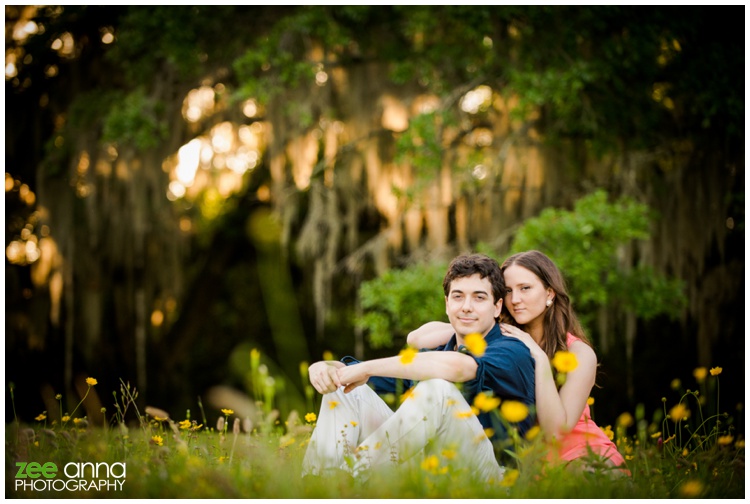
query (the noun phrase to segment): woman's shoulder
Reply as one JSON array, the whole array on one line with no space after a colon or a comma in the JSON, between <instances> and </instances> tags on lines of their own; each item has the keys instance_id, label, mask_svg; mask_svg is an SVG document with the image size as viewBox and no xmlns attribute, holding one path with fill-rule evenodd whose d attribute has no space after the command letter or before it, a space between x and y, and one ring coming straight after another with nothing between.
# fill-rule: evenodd
<instances>
[{"instance_id":1,"label":"woman's shoulder","mask_svg":"<svg viewBox=\"0 0 750 504\"><path fill-rule=\"evenodd\" d=\"M585 341L580 338L575 336L571 333L567 333L567 342L568 350L576 354L580 358L584 358L596 366L597 360L596 355L593 349Z\"/></svg>"}]
</instances>

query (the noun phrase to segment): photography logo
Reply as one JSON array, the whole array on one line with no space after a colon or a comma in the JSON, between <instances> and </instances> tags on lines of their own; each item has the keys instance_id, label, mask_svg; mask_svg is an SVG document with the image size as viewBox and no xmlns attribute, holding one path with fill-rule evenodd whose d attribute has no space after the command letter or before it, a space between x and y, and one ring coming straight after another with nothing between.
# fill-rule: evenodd
<instances>
[{"instance_id":1,"label":"photography logo","mask_svg":"<svg viewBox=\"0 0 750 504\"><path fill-rule=\"evenodd\" d=\"M33 462L16 462L15 491L122 491L126 476L126 464L121 462L110 463L71 462L64 465L61 472L56 463L50 462L43 463Z\"/></svg>"}]
</instances>

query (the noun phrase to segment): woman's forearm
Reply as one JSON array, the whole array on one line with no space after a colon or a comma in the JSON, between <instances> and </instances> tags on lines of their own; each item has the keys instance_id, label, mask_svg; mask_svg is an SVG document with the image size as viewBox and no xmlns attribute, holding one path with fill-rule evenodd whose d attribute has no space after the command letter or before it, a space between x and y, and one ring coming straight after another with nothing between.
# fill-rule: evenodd
<instances>
[{"instance_id":1,"label":"woman's forearm","mask_svg":"<svg viewBox=\"0 0 750 504\"><path fill-rule=\"evenodd\" d=\"M425 324L409 333L407 337L407 344L413 347L423 349L431 349L446 344L453 335L455 331L449 323L434 321Z\"/></svg>"},{"instance_id":2,"label":"woman's forearm","mask_svg":"<svg viewBox=\"0 0 750 504\"><path fill-rule=\"evenodd\" d=\"M597 363L595 353L587 346L581 346L575 352L578 364L577 368L567 375L565 384L558 390L555 381L550 361L544 352L540 350L532 354L535 360L535 379L536 405L539 424L547 437L558 438L568 433L576 425L582 414L594 383Z\"/></svg>"},{"instance_id":3,"label":"woman's forearm","mask_svg":"<svg viewBox=\"0 0 750 504\"><path fill-rule=\"evenodd\" d=\"M541 351L533 355L535 362L535 385L537 418L540 426L546 437L551 438L558 438L570 429L565 408L561 400L555 381L550 361L545 352ZM574 421L570 427L576 423Z\"/></svg>"}]
</instances>

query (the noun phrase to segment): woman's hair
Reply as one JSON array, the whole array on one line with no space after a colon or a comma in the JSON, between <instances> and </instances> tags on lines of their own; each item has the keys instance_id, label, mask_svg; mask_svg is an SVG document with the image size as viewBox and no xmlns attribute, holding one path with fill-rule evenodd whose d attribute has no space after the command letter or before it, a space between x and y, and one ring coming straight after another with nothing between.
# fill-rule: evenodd
<instances>
[{"instance_id":1,"label":"woman's hair","mask_svg":"<svg viewBox=\"0 0 750 504\"><path fill-rule=\"evenodd\" d=\"M541 281L545 289L549 288L554 291L555 297L552 304L545 310L543 322L543 337L540 346L551 359L558 350L567 350L567 332L572 334L591 346L572 307L563 276L560 271L551 259L541 252L533 250L515 254L507 258L500 267L503 274L507 268L513 265L517 265L525 268L535 274ZM504 302L500 320L519 326L510 314Z\"/></svg>"}]
</instances>

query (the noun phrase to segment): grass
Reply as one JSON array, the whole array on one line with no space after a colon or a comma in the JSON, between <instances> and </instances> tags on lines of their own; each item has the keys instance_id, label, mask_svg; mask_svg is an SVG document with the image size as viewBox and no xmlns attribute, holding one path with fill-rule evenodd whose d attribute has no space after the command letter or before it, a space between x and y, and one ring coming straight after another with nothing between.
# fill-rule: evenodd
<instances>
[{"instance_id":1,"label":"grass","mask_svg":"<svg viewBox=\"0 0 750 504\"><path fill-rule=\"evenodd\" d=\"M614 427L605 426L626 458L631 476L622 476L591 459L587 471L547 465L542 462L547 447L540 438L520 441L516 447L517 467L507 471L504 481L487 483L477 481L445 452L428 455L393 468L372 472L366 481L353 480L346 472L324 477L300 477L302 461L314 424L315 415L293 412L284 420L279 420L278 411L264 406L256 418L238 418L231 409L222 409L215 426L189 418L173 421L167 412L155 408L137 409L137 391L123 382L113 413L104 425L90 426L86 418L62 413L63 421L47 424L46 413L40 414L31 426L17 420L6 426L6 498L25 498L453 498L744 498L744 439L737 435L733 419L723 412L704 416L707 402L699 391L683 391L678 404L668 405L667 400L648 422L642 409L619 416ZM68 463L100 463L100 470L112 469L114 476L121 476L122 462L126 468L121 488L97 484L101 477L92 479L89 471L62 490L64 480L79 467ZM59 490L40 490L49 482L31 465L25 466L31 478L17 479L22 462L56 465ZM718 378L718 373L699 381L704 385ZM97 383L91 378L89 389Z\"/></svg>"}]
</instances>

